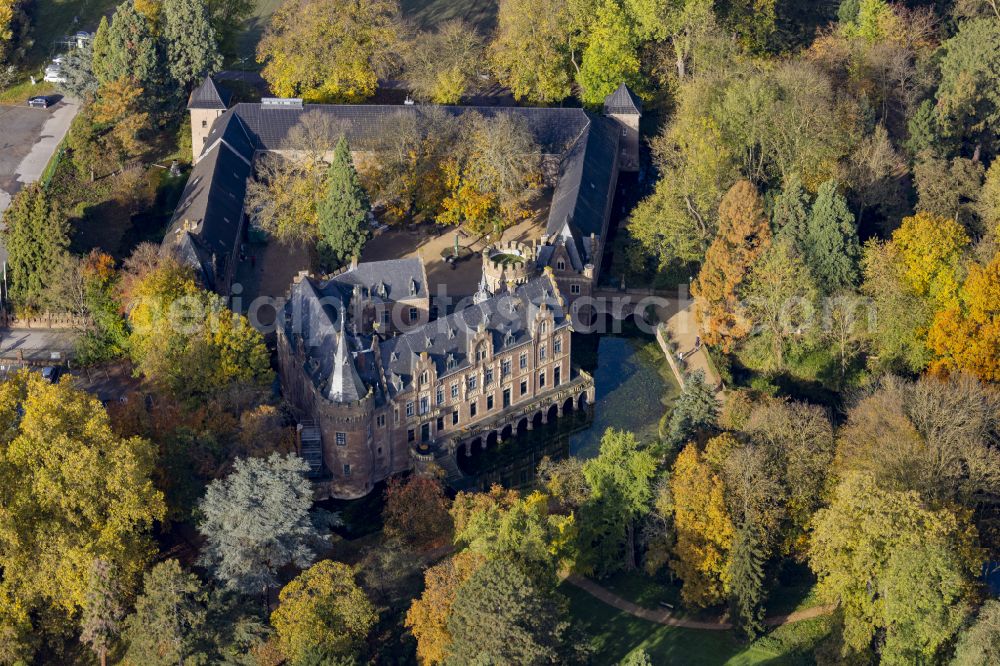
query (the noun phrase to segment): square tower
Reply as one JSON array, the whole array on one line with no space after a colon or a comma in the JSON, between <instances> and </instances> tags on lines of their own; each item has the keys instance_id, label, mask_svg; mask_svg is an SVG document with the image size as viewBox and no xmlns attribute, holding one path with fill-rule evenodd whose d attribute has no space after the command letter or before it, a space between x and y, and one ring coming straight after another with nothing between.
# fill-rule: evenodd
<instances>
[{"instance_id":1,"label":"square tower","mask_svg":"<svg viewBox=\"0 0 1000 666\"><path fill-rule=\"evenodd\" d=\"M615 91L604 100L604 115L616 121L620 127L621 137L619 144L619 168L623 171L639 171L639 124L641 117L641 101L623 82Z\"/></svg>"},{"instance_id":2,"label":"square tower","mask_svg":"<svg viewBox=\"0 0 1000 666\"><path fill-rule=\"evenodd\" d=\"M214 121L227 110L230 99L230 94L222 88L216 85L211 76L207 76L203 82L191 93L187 107L190 113L191 125L193 162L197 162L205 147L208 135Z\"/></svg>"}]
</instances>

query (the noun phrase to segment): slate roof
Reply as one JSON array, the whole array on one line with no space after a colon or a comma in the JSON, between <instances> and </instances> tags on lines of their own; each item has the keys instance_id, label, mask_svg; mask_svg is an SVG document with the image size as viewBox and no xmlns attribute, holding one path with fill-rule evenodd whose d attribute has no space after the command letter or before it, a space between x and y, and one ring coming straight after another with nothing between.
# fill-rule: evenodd
<instances>
[{"instance_id":1,"label":"slate roof","mask_svg":"<svg viewBox=\"0 0 1000 666\"><path fill-rule=\"evenodd\" d=\"M331 278L331 282L348 287L345 297L356 286L363 290L362 296L394 301L428 297L427 277L422 259L418 258L402 259L360 263L355 267L338 274Z\"/></svg>"},{"instance_id":2,"label":"slate roof","mask_svg":"<svg viewBox=\"0 0 1000 666\"><path fill-rule=\"evenodd\" d=\"M597 263L592 256L589 239L592 233L599 236L603 234L606 215L614 194L616 161L620 136L617 125L614 121L590 115L588 127L562 159L560 180L554 191L545 233L550 236L572 236L579 256L586 263Z\"/></svg>"},{"instance_id":3,"label":"slate roof","mask_svg":"<svg viewBox=\"0 0 1000 666\"><path fill-rule=\"evenodd\" d=\"M346 137L353 150L375 150L381 145L385 135L395 130L400 117L416 115L424 111L420 106L378 105L345 105L309 104L301 108L242 103L234 106L232 111L243 120L258 150L281 150L288 147L287 141L289 132L305 114L319 112L333 119L336 124L343 126ZM523 118L546 154L562 154L588 125L588 114L581 109L558 108L483 107L464 106L444 106L439 108L455 117L470 112L477 112L486 117L509 114Z\"/></svg>"},{"instance_id":4,"label":"slate roof","mask_svg":"<svg viewBox=\"0 0 1000 666\"><path fill-rule=\"evenodd\" d=\"M636 114L641 115L642 105L641 101L623 82L614 92L605 99L604 106L604 114Z\"/></svg>"},{"instance_id":5,"label":"slate roof","mask_svg":"<svg viewBox=\"0 0 1000 666\"><path fill-rule=\"evenodd\" d=\"M240 227L247 180L251 174L251 166L246 158L224 142L217 142L194 166L173 215L161 248L161 252L173 252L184 262L195 267L199 271L206 288L215 289L225 270L225 265L230 259Z\"/></svg>"},{"instance_id":6,"label":"slate roof","mask_svg":"<svg viewBox=\"0 0 1000 666\"><path fill-rule=\"evenodd\" d=\"M198 87L193 90L189 98L188 109L206 109L223 110L227 109L231 100L231 95L226 89L219 86L215 83L211 76L208 76Z\"/></svg>"},{"instance_id":7,"label":"slate roof","mask_svg":"<svg viewBox=\"0 0 1000 666\"><path fill-rule=\"evenodd\" d=\"M553 283L548 276L543 275L517 287L512 293L500 294L380 343L379 352L383 369L387 379L394 375L400 379L400 385L386 387L391 397L412 384L414 363L421 353L426 352L434 363L439 377L465 371L472 365L468 356L469 338L475 335L481 325L492 333L494 353L524 344L531 338L530 324L543 303L552 310L556 329L568 326L570 322L556 296Z\"/></svg>"},{"instance_id":8,"label":"slate roof","mask_svg":"<svg viewBox=\"0 0 1000 666\"><path fill-rule=\"evenodd\" d=\"M293 285L286 307L285 328L286 336L296 348L301 342L306 355L304 368L314 383L329 400L340 401L358 400L372 390L377 403L404 390L413 382L414 363L421 353L427 352L436 365L439 376L463 372L471 366L468 354L469 338L478 332L480 325L491 333L495 353L526 343L531 338L530 324L543 304L552 310L556 330L570 325L570 321L555 294L554 282L547 276L540 276L516 288L514 292L502 294L394 337L381 341L343 333L343 320L340 315L347 303L345 295L332 280L323 285L308 277ZM366 265L375 269L385 262L372 262ZM380 375L375 355L383 368Z\"/></svg>"}]
</instances>

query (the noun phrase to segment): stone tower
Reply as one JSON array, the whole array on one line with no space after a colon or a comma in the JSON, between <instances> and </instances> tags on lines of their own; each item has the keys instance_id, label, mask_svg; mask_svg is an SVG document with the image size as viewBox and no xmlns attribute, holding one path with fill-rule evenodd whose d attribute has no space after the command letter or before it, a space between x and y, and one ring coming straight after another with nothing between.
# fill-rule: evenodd
<instances>
[{"instance_id":1,"label":"stone tower","mask_svg":"<svg viewBox=\"0 0 1000 666\"><path fill-rule=\"evenodd\" d=\"M614 92L605 99L604 106L604 115L616 121L621 129L619 168L623 171L639 171L639 124L641 117L641 101L623 82Z\"/></svg>"},{"instance_id":2,"label":"stone tower","mask_svg":"<svg viewBox=\"0 0 1000 666\"><path fill-rule=\"evenodd\" d=\"M211 76L207 76L203 82L191 93L187 107L190 113L191 125L193 162L197 162L204 148L210 130L215 120L227 110L230 96L224 89L217 86Z\"/></svg>"}]
</instances>

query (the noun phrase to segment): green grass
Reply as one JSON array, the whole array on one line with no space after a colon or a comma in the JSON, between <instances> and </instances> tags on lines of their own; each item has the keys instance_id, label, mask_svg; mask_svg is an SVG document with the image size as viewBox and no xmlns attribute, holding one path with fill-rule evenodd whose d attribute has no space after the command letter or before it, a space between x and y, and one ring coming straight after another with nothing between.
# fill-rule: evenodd
<instances>
[{"instance_id":1,"label":"green grass","mask_svg":"<svg viewBox=\"0 0 1000 666\"><path fill-rule=\"evenodd\" d=\"M666 626L640 619L619 611L592 597L586 592L565 583L559 589L569 600L571 614L578 622L581 629L590 637L593 649L592 664L616 664L633 650L644 649L655 664L683 664L687 666L717 666L722 664L747 665L769 663L777 656L772 650L740 645L730 631L705 631Z\"/></svg>"},{"instance_id":2,"label":"green grass","mask_svg":"<svg viewBox=\"0 0 1000 666\"><path fill-rule=\"evenodd\" d=\"M47 82L41 81L35 85L31 84L30 79L26 79L6 89L0 91L0 104L9 104L13 105L25 103L28 98L40 95L48 95L53 93L57 90L54 85ZM41 73L37 73L36 80L41 80Z\"/></svg>"},{"instance_id":3,"label":"green grass","mask_svg":"<svg viewBox=\"0 0 1000 666\"><path fill-rule=\"evenodd\" d=\"M64 50L63 46L55 44L59 40L80 30L95 32L101 16L111 14L120 0L36 0L31 11L31 38L35 41L28 52L27 62L31 66L41 66L50 58Z\"/></svg>"},{"instance_id":4,"label":"green grass","mask_svg":"<svg viewBox=\"0 0 1000 666\"><path fill-rule=\"evenodd\" d=\"M811 655L817 644L830 633L832 619L830 615L779 627L750 644L741 643L730 631L707 631L665 626L637 618L608 606L580 589L564 583L559 589L569 600L571 614L591 640L593 651L592 664L616 664L632 651L644 649L655 664L750 666L765 664L772 666L795 666L814 663ZM650 580L642 575L622 575L610 579L619 595L652 607L667 595L662 586L650 585ZM808 598L799 600L806 605Z\"/></svg>"},{"instance_id":5,"label":"green grass","mask_svg":"<svg viewBox=\"0 0 1000 666\"><path fill-rule=\"evenodd\" d=\"M619 572L605 579L599 580L600 584L612 591L617 595L634 603L650 608L658 608L661 602L669 603L676 608L680 607L679 587L666 584L648 576L639 571Z\"/></svg>"}]
</instances>

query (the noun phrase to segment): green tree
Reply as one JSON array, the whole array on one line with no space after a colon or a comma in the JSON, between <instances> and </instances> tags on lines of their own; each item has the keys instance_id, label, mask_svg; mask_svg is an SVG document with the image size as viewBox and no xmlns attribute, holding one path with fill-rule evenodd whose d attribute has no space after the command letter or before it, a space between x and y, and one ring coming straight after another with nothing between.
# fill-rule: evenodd
<instances>
[{"instance_id":1,"label":"green tree","mask_svg":"<svg viewBox=\"0 0 1000 666\"><path fill-rule=\"evenodd\" d=\"M730 610L737 623L742 634L751 640L763 632L764 604L764 565L766 561L765 549L760 540L760 535L753 526L743 525L735 529L732 548L729 557L727 576L730 581Z\"/></svg>"},{"instance_id":2,"label":"green tree","mask_svg":"<svg viewBox=\"0 0 1000 666\"><path fill-rule=\"evenodd\" d=\"M960 633L956 646L952 666L986 666L1000 662L1000 601L994 600L988 600L982 604L974 621Z\"/></svg>"},{"instance_id":3,"label":"green tree","mask_svg":"<svg viewBox=\"0 0 1000 666\"><path fill-rule=\"evenodd\" d=\"M490 561L483 565L458 589L447 625L452 641L446 663L458 665L473 663L516 664L561 663L573 650L569 637L566 604L556 593L539 588L516 565L502 561Z\"/></svg>"},{"instance_id":4,"label":"green tree","mask_svg":"<svg viewBox=\"0 0 1000 666\"><path fill-rule=\"evenodd\" d=\"M169 666L198 663L204 658L205 637L208 627L207 596L198 577L184 570L175 558L156 564L145 576L143 593L136 599L135 610L126 620L125 638L128 644L126 656L129 661L154 666Z\"/></svg>"},{"instance_id":5,"label":"green tree","mask_svg":"<svg viewBox=\"0 0 1000 666\"><path fill-rule=\"evenodd\" d=\"M850 472L835 490L829 507L817 512L811 539L810 565L819 577L819 595L827 601L839 600L845 650L861 652L868 648L877 634L884 631L883 658L891 663L908 663L916 653L930 660L960 626L964 609L972 591L971 579L980 566L981 555L974 546L975 531L948 509L928 510L917 493L882 490L870 475ZM931 570L913 569L914 565L931 567Z\"/></svg>"},{"instance_id":6,"label":"green tree","mask_svg":"<svg viewBox=\"0 0 1000 666\"><path fill-rule=\"evenodd\" d=\"M1000 120L1000 20L991 17L961 21L956 34L942 44L942 56L940 64L941 81L937 90L937 105L944 127L953 136L988 142L992 146L992 130Z\"/></svg>"},{"instance_id":7,"label":"green tree","mask_svg":"<svg viewBox=\"0 0 1000 666\"><path fill-rule=\"evenodd\" d=\"M161 37L165 45L167 67L172 77L185 89L189 89L208 75L218 71L222 65L222 58L218 51L215 33L210 23L207 7L204 0L164 0Z\"/></svg>"},{"instance_id":8,"label":"green tree","mask_svg":"<svg viewBox=\"0 0 1000 666\"><path fill-rule=\"evenodd\" d=\"M557 103L570 95L571 89L571 71L572 53L569 9L565 0L558 0L546 6L546 11L538 12L533 0L500 0L498 9L496 33L488 49L489 64L500 83L510 89L517 100L541 104Z\"/></svg>"},{"instance_id":9,"label":"green tree","mask_svg":"<svg viewBox=\"0 0 1000 666\"><path fill-rule=\"evenodd\" d=\"M680 395L674 403L665 435L667 443L675 449L680 447L694 437L712 430L717 426L719 407L714 388L706 384L703 371L697 370L687 375Z\"/></svg>"},{"instance_id":10,"label":"green tree","mask_svg":"<svg viewBox=\"0 0 1000 666\"><path fill-rule=\"evenodd\" d=\"M404 65L404 74L417 100L439 104L458 104L461 98L476 87L478 70L484 55L484 47L482 39L474 28L460 19L443 22L434 32L420 32L402 54Z\"/></svg>"},{"instance_id":11,"label":"green tree","mask_svg":"<svg viewBox=\"0 0 1000 666\"><path fill-rule=\"evenodd\" d=\"M96 654L102 666L106 666L108 650L121 631L121 625L125 615L124 596L115 571L109 563L100 559L94 559L81 620L81 641L87 643Z\"/></svg>"},{"instance_id":12,"label":"green tree","mask_svg":"<svg viewBox=\"0 0 1000 666\"><path fill-rule=\"evenodd\" d=\"M623 82L635 91L645 90L638 50L639 43L629 16L615 0L606 0L597 11L577 77L577 82L581 88L581 100L587 105L595 107L603 104L605 98L613 92Z\"/></svg>"},{"instance_id":13,"label":"green tree","mask_svg":"<svg viewBox=\"0 0 1000 666\"><path fill-rule=\"evenodd\" d=\"M917 210L944 218L953 219L962 225L972 233L977 235L983 231L979 226L977 216L977 202L979 198L985 174L983 165L978 161L960 157L948 160L924 154L914 167L914 175L918 196Z\"/></svg>"},{"instance_id":14,"label":"green tree","mask_svg":"<svg viewBox=\"0 0 1000 666\"><path fill-rule=\"evenodd\" d=\"M64 91L82 100L90 99L97 93L98 83L93 70L93 42L87 40L82 47L73 49L64 55L61 70L62 75L66 80L58 85Z\"/></svg>"},{"instance_id":15,"label":"green tree","mask_svg":"<svg viewBox=\"0 0 1000 666\"><path fill-rule=\"evenodd\" d=\"M277 573L280 568L292 564L301 567L307 567L316 557L314 547L320 537L309 513L313 499L312 485L304 476L309 466L297 456L284 457L275 453L268 458L245 458L236 460L231 473L225 478L210 483L198 507L202 516L197 528L205 539L200 560L229 588L251 594L265 594L278 583Z\"/></svg>"},{"instance_id":16,"label":"green tree","mask_svg":"<svg viewBox=\"0 0 1000 666\"><path fill-rule=\"evenodd\" d=\"M69 247L69 226L60 211L54 207L47 192L38 183L26 187L16 194L4 215L3 239L8 253L7 264L9 270L10 296L16 307L31 311L41 309L46 305L44 295L49 284L52 268Z\"/></svg>"},{"instance_id":17,"label":"green tree","mask_svg":"<svg viewBox=\"0 0 1000 666\"><path fill-rule=\"evenodd\" d=\"M828 294L840 288L853 286L857 282L860 247L853 214L849 210L846 199L837 192L837 182L830 180L820 186L808 218L803 246L806 262L814 274L820 288Z\"/></svg>"},{"instance_id":18,"label":"green tree","mask_svg":"<svg viewBox=\"0 0 1000 666\"><path fill-rule=\"evenodd\" d=\"M758 328L756 336L765 347L764 358L760 364L765 370L782 370L785 365L785 351L787 346L802 338L804 332L809 334L815 315L818 292L814 280L804 261L799 257L789 241L783 239L769 247L753 266L741 292L745 299L746 314Z\"/></svg>"},{"instance_id":19,"label":"green tree","mask_svg":"<svg viewBox=\"0 0 1000 666\"><path fill-rule=\"evenodd\" d=\"M318 205L318 248L321 255L330 265L343 264L353 258L359 257L368 235L368 216L370 208L369 197L361 185L350 154L346 139L341 137L336 146L325 180L325 195Z\"/></svg>"},{"instance_id":20,"label":"green tree","mask_svg":"<svg viewBox=\"0 0 1000 666\"><path fill-rule=\"evenodd\" d=\"M793 173L783 185L782 189L775 199L771 214L772 228L776 238L788 238L799 250L803 248L807 233L807 225L809 217L810 203L809 197L802 185L800 177Z\"/></svg>"},{"instance_id":21,"label":"green tree","mask_svg":"<svg viewBox=\"0 0 1000 666\"><path fill-rule=\"evenodd\" d=\"M264 65L262 75L276 94L286 97L301 97L312 102L355 102L364 100L375 92L379 74L388 64L398 38L397 20L399 8L397 0L285 0L276 11L257 49L257 61Z\"/></svg>"},{"instance_id":22,"label":"green tree","mask_svg":"<svg viewBox=\"0 0 1000 666\"><path fill-rule=\"evenodd\" d=\"M103 85L124 79L143 88L149 88L158 77L158 58L155 38L146 17L137 12L133 0L127 0L117 7L109 24L103 17L94 40L93 70L99 83Z\"/></svg>"},{"instance_id":23,"label":"green tree","mask_svg":"<svg viewBox=\"0 0 1000 666\"><path fill-rule=\"evenodd\" d=\"M636 525L650 509L652 497L652 482L656 472L656 460L649 450L641 447L633 433L608 429L602 437L599 455L583 464L583 472L590 490L588 500L580 510L581 559L586 567L605 575L622 567L628 572L636 568Z\"/></svg>"},{"instance_id":24,"label":"green tree","mask_svg":"<svg viewBox=\"0 0 1000 666\"><path fill-rule=\"evenodd\" d=\"M363 642L378 620L378 613L364 592L355 582L355 571L349 565L325 559L305 570L283 588L280 594L279 607L271 614L271 621L277 633L279 647L292 666L314 663L330 663L357 657Z\"/></svg>"}]
</instances>

